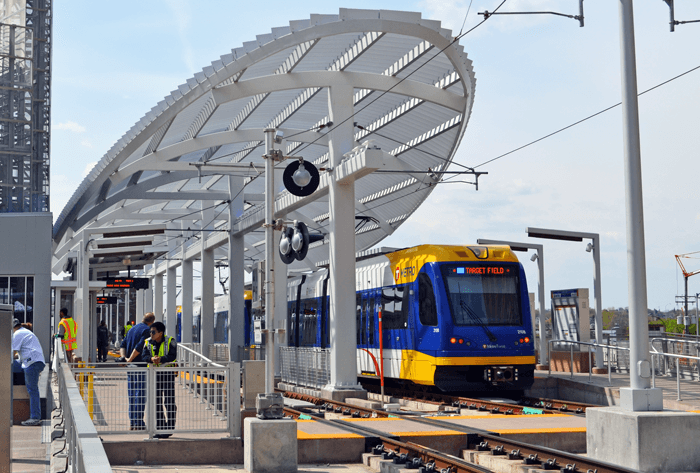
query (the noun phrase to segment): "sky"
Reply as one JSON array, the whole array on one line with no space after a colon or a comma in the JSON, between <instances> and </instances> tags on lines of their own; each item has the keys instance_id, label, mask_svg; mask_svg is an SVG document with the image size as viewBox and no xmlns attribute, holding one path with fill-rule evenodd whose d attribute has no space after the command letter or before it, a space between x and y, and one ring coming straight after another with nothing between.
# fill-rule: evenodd
<instances>
[{"instance_id":1,"label":"sky","mask_svg":"<svg viewBox=\"0 0 700 473\"><path fill-rule=\"evenodd\" d=\"M494 15L459 40L472 61L477 80L472 115L454 161L484 172L477 190L470 184L441 184L403 226L379 245L404 248L420 244L475 244L479 238L544 244L545 296L553 289L590 288L592 306L594 259L585 250L587 242L568 242L527 238L527 226L600 234L602 307L628 307L628 275L622 113L619 106L503 157L499 157L621 102L620 32L618 2L607 0L584 1L585 28L577 20L551 15ZM52 77L51 210L56 218L89 170L129 128L160 100L214 60L271 29L314 14L337 14L340 7L416 11L457 33L469 31L484 20L480 12L493 11L503 0L357 0L349 4L335 1L265 2L263 9L258 2L166 0L107 2L73 0L54 4ZM639 97L648 307L665 311L677 307L675 299L684 292L683 276L674 256L700 251L700 210L695 189L700 176L700 68L700 30L700 23L680 25L670 33L668 7L663 0L643 0L634 3L638 88L641 92L687 73ZM552 11L578 15L577 0L506 0L500 12ZM700 1L676 0L676 20L700 20ZM526 272L530 292L537 292L537 266L526 254L518 253ZM700 270L700 253L683 260L688 272ZM689 278L689 294L700 293L700 275Z\"/></svg>"}]
</instances>

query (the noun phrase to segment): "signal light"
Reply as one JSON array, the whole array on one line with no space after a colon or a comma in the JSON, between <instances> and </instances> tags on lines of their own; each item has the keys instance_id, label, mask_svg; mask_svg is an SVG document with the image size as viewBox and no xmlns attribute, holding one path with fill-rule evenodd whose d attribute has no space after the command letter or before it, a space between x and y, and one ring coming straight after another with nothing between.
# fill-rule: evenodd
<instances>
[{"instance_id":1,"label":"signal light","mask_svg":"<svg viewBox=\"0 0 700 473\"><path fill-rule=\"evenodd\" d=\"M453 337L453 338L450 339L450 341L453 345L454 344L457 342L457 339Z\"/></svg>"},{"instance_id":2,"label":"signal light","mask_svg":"<svg viewBox=\"0 0 700 473\"><path fill-rule=\"evenodd\" d=\"M530 341L529 337L525 337L524 339L525 343L529 343Z\"/></svg>"},{"instance_id":3,"label":"signal light","mask_svg":"<svg viewBox=\"0 0 700 473\"><path fill-rule=\"evenodd\" d=\"M311 195L318 187L320 182L320 178L318 170L312 163L299 159L288 165L283 174L283 182L287 190L294 195L302 197Z\"/></svg>"},{"instance_id":4,"label":"signal light","mask_svg":"<svg viewBox=\"0 0 700 473\"><path fill-rule=\"evenodd\" d=\"M523 338L519 338L521 339L519 340L521 344L524 343L525 340Z\"/></svg>"},{"instance_id":5,"label":"signal light","mask_svg":"<svg viewBox=\"0 0 700 473\"><path fill-rule=\"evenodd\" d=\"M291 264L295 259L300 261L304 259L308 253L309 245L324 238L323 234L309 234L307 227L304 223L295 221L293 227L288 227L282 231L279 243L279 251L282 261L286 264Z\"/></svg>"},{"instance_id":6,"label":"signal light","mask_svg":"<svg viewBox=\"0 0 700 473\"><path fill-rule=\"evenodd\" d=\"M460 338L459 340L459 344L463 344L464 342L464 340Z\"/></svg>"}]
</instances>

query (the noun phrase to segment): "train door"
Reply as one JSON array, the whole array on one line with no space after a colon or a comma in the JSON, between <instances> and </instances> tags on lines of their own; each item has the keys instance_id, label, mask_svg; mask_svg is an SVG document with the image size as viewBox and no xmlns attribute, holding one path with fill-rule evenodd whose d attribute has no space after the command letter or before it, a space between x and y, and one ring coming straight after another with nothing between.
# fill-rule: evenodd
<instances>
[{"instance_id":1,"label":"train door","mask_svg":"<svg viewBox=\"0 0 700 473\"><path fill-rule=\"evenodd\" d=\"M414 314L417 313L417 317L414 317L414 321L417 350L423 353L430 353L439 349L440 345L440 328L438 324L438 318L435 291L434 285L427 271L422 271L418 274L417 283L417 288L418 296L414 304Z\"/></svg>"},{"instance_id":2,"label":"train door","mask_svg":"<svg viewBox=\"0 0 700 473\"><path fill-rule=\"evenodd\" d=\"M360 316L361 336L358 353L361 373L368 375L379 377L381 372L381 363L379 351L378 326L375 303L375 290L358 293L358 312L361 312Z\"/></svg>"}]
</instances>

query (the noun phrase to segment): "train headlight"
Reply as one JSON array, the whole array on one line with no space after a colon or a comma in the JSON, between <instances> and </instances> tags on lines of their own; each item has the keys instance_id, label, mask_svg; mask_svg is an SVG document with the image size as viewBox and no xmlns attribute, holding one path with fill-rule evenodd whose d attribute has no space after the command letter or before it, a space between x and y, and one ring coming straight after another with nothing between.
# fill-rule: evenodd
<instances>
[{"instance_id":1,"label":"train headlight","mask_svg":"<svg viewBox=\"0 0 700 473\"><path fill-rule=\"evenodd\" d=\"M524 339L525 343L529 343L530 341L529 337L525 337Z\"/></svg>"},{"instance_id":2,"label":"train headlight","mask_svg":"<svg viewBox=\"0 0 700 473\"><path fill-rule=\"evenodd\" d=\"M453 337L453 338L450 339L450 343L455 344L457 341L457 339Z\"/></svg>"}]
</instances>

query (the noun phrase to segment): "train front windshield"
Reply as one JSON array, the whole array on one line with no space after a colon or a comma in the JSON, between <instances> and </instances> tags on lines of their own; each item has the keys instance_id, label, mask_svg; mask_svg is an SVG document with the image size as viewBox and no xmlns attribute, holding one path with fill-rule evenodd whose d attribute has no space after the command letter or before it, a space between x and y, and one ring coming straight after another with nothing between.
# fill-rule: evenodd
<instances>
[{"instance_id":1,"label":"train front windshield","mask_svg":"<svg viewBox=\"0 0 700 473\"><path fill-rule=\"evenodd\" d=\"M517 264L482 265L448 264L442 266L442 274L454 324L458 326L471 326L522 325L522 317L520 299L519 268Z\"/></svg>"}]
</instances>

